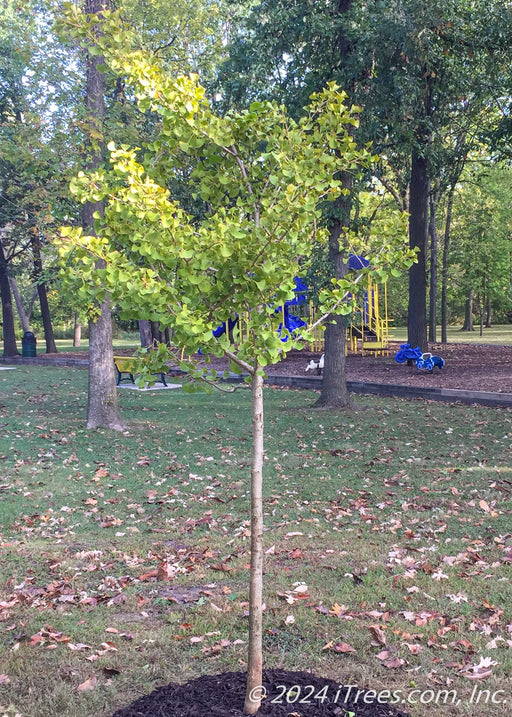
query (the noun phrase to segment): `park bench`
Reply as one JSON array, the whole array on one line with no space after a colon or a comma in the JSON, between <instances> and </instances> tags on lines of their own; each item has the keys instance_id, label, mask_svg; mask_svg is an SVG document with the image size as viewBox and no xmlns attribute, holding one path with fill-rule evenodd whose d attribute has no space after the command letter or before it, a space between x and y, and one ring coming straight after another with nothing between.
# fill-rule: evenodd
<instances>
[{"instance_id":1,"label":"park bench","mask_svg":"<svg viewBox=\"0 0 512 717\"><path fill-rule=\"evenodd\" d=\"M119 356L113 356L114 362L117 373L117 381L116 385L120 385L121 381L130 381L131 383L135 383L133 374L134 368L137 362L137 359L133 357ZM167 386L164 372L160 372L152 374L160 378L156 380L160 382L165 386ZM123 376L123 374L128 374L128 376Z\"/></svg>"}]
</instances>

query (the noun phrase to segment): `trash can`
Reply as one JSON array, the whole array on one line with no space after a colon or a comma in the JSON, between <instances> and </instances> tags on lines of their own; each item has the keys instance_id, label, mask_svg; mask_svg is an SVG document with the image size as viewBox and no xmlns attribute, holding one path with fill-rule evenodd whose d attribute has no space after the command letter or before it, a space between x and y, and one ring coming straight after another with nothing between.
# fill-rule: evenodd
<instances>
[{"instance_id":1,"label":"trash can","mask_svg":"<svg viewBox=\"0 0 512 717\"><path fill-rule=\"evenodd\" d=\"M22 338L22 357L36 357L36 338L34 334L30 331L26 331Z\"/></svg>"}]
</instances>

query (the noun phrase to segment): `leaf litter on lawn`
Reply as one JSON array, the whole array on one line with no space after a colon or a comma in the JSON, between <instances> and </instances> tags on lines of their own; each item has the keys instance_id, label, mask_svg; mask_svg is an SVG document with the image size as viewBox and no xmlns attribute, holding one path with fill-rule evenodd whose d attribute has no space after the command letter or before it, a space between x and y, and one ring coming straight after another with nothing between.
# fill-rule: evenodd
<instances>
[{"instance_id":1,"label":"leaf litter on lawn","mask_svg":"<svg viewBox=\"0 0 512 717\"><path fill-rule=\"evenodd\" d=\"M136 425L126 436L83 429L86 373L39 368L30 399L11 371L1 399L8 412L8 426L0 442L4 474L0 496L1 575L0 634L6 657L0 671L9 680L2 687L10 701L34 717L61 712L63 698L78 717L105 714L105 695L113 705L124 704L179 675L183 682L193 673L238 669L245 662L249 529L248 518L248 396L242 393L219 397L122 394L122 407ZM463 696L476 681L492 689L507 688L512 662L510 495L511 412L504 410L358 397L362 411L318 415L305 410L311 399L306 392L266 390L267 406L265 475L266 611L265 656L269 667L283 665L341 679L347 676L368 687L457 686ZM76 691L94 675L98 678L93 690Z\"/></svg>"}]
</instances>

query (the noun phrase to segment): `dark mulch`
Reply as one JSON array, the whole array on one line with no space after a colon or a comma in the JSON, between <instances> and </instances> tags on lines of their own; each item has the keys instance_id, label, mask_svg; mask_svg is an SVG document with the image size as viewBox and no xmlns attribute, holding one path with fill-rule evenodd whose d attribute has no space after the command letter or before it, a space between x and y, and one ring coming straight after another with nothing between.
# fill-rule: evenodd
<instances>
[{"instance_id":1,"label":"dark mulch","mask_svg":"<svg viewBox=\"0 0 512 717\"><path fill-rule=\"evenodd\" d=\"M257 715L273 717L347 717L351 715L358 717L408 717L405 713L384 702L391 696L373 691L358 690L355 686L346 687L332 680L320 678L305 672L291 672L277 669L264 671L263 684L267 694ZM218 675L200 677L182 685L170 683L139 699L127 707L116 711L113 717L242 717L246 686L246 672L229 672Z\"/></svg>"}]
</instances>

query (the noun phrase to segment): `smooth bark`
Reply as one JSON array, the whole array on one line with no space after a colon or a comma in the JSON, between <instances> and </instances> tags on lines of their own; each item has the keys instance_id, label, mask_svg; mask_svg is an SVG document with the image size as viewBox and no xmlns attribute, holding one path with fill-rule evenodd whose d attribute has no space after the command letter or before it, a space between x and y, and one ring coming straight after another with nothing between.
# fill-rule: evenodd
<instances>
[{"instance_id":1,"label":"smooth bark","mask_svg":"<svg viewBox=\"0 0 512 717\"><path fill-rule=\"evenodd\" d=\"M244 708L245 713L251 715L257 712L261 703L261 695L260 688L262 684L263 657L262 640L263 630L262 626L263 598L263 453L264 449L263 418L263 378L261 374L260 367L256 365L252 380L252 450L251 473L251 559L249 597L249 635L247 689Z\"/></svg>"},{"instance_id":2,"label":"smooth bark","mask_svg":"<svg viewBox=\"0 0 512 717\"><path fill-rule=\"evenodd\" d=\"M81 344L81 337L82 333L80 320L79 317L78 312L75 312L74 317L73 345L75 347L79 347Z\"/></svg>"},{"instance_id":3,"label":"smooth bark","mask_svg":"<svg viewBox=\"0 0 512 717\"><path fill-rule=\"evenodd\" d=\"M25 309L22 298L16 279L13 277L9 277L9 281L11 289L12 295L14 298L23 333L31 331L30 322L30 317L29 313Z\"/></svg>"}]
</instances>

